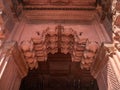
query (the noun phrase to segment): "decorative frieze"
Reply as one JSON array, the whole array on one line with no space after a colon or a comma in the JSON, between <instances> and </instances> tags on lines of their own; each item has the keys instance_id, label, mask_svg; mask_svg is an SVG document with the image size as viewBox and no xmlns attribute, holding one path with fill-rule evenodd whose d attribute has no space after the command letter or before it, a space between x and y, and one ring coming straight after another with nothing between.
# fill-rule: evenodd
<instances>
[{"instance_id":1,"label":"decorative frieze","mask_svg":"<svg viewBox=\"0 0 120 90\"><path fill-rule=\"evenodd\" d=\"M37 1L31 0L23 0L23 3L26 5L30 5L28 4L33 5L54 5L63 6L68 5L69 6L70 5L79 6L77 5L82 6L95 6L96 2L96 0L85 0L87 1L81 0L43 0L45 1L39 0L35 0Z\"/></svg>"},{"instance_id":2,"label":"decorative frieze","mask_svg":"<svg viewBox=\"0 0 120 90\"><path fill-rule=\"evenodd\" d=\"M39 20L61 20L59 21L64 20L71 20L82 21L86 21L90 22L91 21L92 22L94 20L95 16L95 12L93 11L86 11L88 10L84 11L80 11L68 10L44 10L46 11L42 10L38 11L40 10L25 10L24 14L25 14L26 19L29 21L30 19L30 21L34 20L38 21Z\"/></svg>"}]
</instances>

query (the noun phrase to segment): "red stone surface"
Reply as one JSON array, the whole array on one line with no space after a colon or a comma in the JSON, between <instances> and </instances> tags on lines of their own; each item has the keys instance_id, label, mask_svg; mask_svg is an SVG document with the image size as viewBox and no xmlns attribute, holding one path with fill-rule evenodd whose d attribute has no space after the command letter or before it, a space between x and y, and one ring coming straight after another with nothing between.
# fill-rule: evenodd
<instances>
[{"instance_id":1,"label":"red stone surface","mask_svg":"<svg viewBox=\"0 0 120 90\"><path fill-rule=\"evenodd\" d=\"M120 14L116 19L115 24L116 26L120 27Z\"/></svg>"},{"instance_id":2,"label":"red stone surface","mask_svg":"<svg viewBox=\"0 0 120 90\"><path fill-rule=\"evenodd\" d=\"M116 5L116 10L120 11L120 1L118 1Z\"/></svg>"}]
</instances>

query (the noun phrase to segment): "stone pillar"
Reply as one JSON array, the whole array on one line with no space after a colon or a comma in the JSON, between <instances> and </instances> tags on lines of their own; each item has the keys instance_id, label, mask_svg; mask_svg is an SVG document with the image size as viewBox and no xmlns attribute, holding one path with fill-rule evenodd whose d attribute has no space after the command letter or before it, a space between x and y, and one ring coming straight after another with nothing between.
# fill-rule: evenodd
<instances>
[{"instance_id":1,"label":"stone pillar","mask_svg":"<svg viewBox=\"0 0 120 90\"><path fill-rule=\"evenodd\" d=\"M7 42L9 43L5 43L3 49L2 47L2 52L0 56L1 60L0 58L0 90L19 90L19 89L21 82L22 78L26 76L28 71L28 68L27 68L23 58L21 54L19 49L18 48L17 43L13 42Z\"/></svg>"},{"instance_id":2,"label":"stone pillar","mask_svg":"<svg viewBox=\"0 0 120 90\"><path fill-rule=\"evenodd\" d=\"M18 42L13 42L14 44L12 48L12 52L11 50L12 54L12 56L16 65L17 65L19 71L21 75L21 78L25 77L27 75L28 69L28 68L24 59L23 55L22 55L17 43Z\"/></svg>"}]
</instances>

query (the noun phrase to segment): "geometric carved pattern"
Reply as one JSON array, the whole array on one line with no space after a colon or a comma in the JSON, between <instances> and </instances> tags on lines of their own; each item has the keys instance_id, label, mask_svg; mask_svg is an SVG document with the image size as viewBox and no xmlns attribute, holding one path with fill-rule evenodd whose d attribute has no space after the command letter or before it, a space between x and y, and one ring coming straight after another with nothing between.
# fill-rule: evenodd
<instances>
[{"instance_id":1,"label":"geometric carved pattern","mask_svg":"<svg viewBox=\"0 0 120 90\"><path fill-rule=\"evenodd\" d=\"M108 84L108 82L107 78L108 80L107 75L107 67L106 65L102 72L104 81L103 81L105 85L104 89L105 88L108 88L106 87Z\"/></svg>"},{"instance_id":2,"label":"geometric carved pattern","mask_svg":"<svg viewBox=\"0 0 120 90\"><path fill-rule=\"evenodd\" d=\"M120 90L120 82L119 82L114 70L113 69L113 68L110 62L108 62L107 71L108 77L110 84L110 86L111 90Z\"/></svg>"},{"instance_id":3,"label":"geometric carved pattern","mask_svg":"<svg viewBox=\"0 0 120 90\"><path fill-rule=\"evenodd\" d=\"M120 90L120 82L119 82L117 77L113 68L113 66L112 66L110 61L109 60L107 64L102 71L103 80L105 81L101 81L104 83L105 87L104 86L105 89L103 90ZM98 84L100 84L99 82ZM110 58L111 58L111 57L110 56Z\"/></svg>"}]
</instances>

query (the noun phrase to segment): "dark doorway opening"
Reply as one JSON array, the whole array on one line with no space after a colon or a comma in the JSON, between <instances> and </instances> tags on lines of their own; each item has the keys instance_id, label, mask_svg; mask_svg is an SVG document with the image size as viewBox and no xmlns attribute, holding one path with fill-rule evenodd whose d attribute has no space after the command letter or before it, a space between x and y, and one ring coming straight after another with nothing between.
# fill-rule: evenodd
<instances>
[{"instance_id":1,"label":"dark doorway opening","mask_svg":"<svg viewBox=\"0 0 120 90\"><path fill-rule=\"evenodd\" d=\"M80 63L78 62L72 62L71 57L71 55L69 54L55 53L57 54L48 54L48 58L47 62L39 62L39 68L35 70L30 70L27 76L24 78L23 79L21 83L20 90L98 90L97 82L96 81L91 75L89 70L81 70L80 67Z\"/></svg>"}]
</instances>

